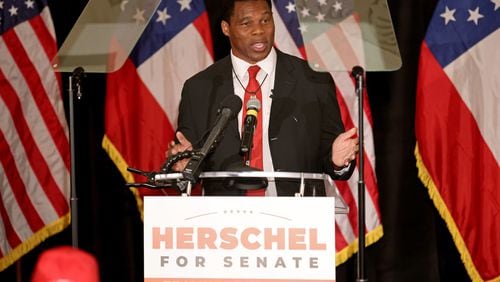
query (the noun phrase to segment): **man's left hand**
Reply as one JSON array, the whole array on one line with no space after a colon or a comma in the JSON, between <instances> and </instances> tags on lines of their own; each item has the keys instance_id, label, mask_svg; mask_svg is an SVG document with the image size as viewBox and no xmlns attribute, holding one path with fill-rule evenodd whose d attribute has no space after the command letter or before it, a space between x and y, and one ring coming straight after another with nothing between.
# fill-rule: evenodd
<instances>
[{"instance_id":1,"label":"man's left hand","mask_svg":"<svg viewBox=\"0 0 500 282\"><path fill-rule=\"evenodd\" d=\"M332 144L332 160L333 164L337 167L343 167L348 165L351 161L355 159L357 154L359 150L359 140L356 135L357 131L357 128L351 128L351 129L341 134L336 138Z\"/></svg>"}]
</instances>

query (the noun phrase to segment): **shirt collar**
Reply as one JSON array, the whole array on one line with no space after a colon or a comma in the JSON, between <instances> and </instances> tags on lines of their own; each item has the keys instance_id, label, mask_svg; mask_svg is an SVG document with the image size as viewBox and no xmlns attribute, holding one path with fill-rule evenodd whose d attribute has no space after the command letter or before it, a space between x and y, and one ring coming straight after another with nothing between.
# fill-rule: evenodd
<instances>
[{"instance_id":1,"label":"shirt collar","mask_svg":"<svg viewBox=\"0 0 500 282\"><path fill-rule=\"evenodd\" d=\"M247 73L248 68L252 65L245 61L239 58L234 55L232 49L230 54L233 68L238 77L243 78L248 76L248 71ZM273 47L267 57L253 65L257 65L267 74L271 74L274 70L276 64L276 60L277 56L275 49Z\"/></svg>"}]
</instances>

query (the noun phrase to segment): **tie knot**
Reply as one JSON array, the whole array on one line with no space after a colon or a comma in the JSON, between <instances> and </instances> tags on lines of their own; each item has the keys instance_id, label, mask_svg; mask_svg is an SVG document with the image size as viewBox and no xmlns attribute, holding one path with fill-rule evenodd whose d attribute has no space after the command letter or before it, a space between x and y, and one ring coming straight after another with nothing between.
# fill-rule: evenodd
<instances>
[{"instance_id":1,"label":"tie knot","mask_svg":"<svg viewBox=\"0 0 500 282\"><path fill-rule=\"evenodd\" d=\"M259 72L260 68L258 65L253 65L248 68L248 71L250 79L256 79L257 73Z\"/></svg>"}]
</instances>

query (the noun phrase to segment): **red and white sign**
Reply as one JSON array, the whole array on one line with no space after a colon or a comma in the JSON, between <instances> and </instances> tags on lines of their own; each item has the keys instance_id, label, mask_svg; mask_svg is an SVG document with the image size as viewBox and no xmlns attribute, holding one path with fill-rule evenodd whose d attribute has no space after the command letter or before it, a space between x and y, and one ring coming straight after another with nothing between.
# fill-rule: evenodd
<instances>
[{"instance_id":1,"label":"red and white sign","mask_svg":"<svg viewBox=\"0 0 500 282\"><path fill-rule=\"evenodd\" d=\"M308 197L161 197L145 197L144 218L144 245L145 281L284 281L335 281L335 227L334 223L335 201L332 197L312 198Z\"/></svg>"}]
</instances>

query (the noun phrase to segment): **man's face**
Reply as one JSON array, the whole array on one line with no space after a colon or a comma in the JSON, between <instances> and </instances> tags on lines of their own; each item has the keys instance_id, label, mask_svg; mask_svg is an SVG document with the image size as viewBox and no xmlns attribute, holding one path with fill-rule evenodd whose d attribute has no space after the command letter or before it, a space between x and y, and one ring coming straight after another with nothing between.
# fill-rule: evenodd
<instances>
[{"instance_id":1,"label":"man's face","mask_svg":"<svg viewBox=\"0 0 500 282\"><path fill-rule=\"evenodd\" d=\"M265 58L269 53L274 43L274 34L275 28L271 9L265 0L259 0L255 1L239 1L235 2L234 10L233 14L230 18L230 22L222 21L221 25L223 33L229 37L233 54L239 58L251 64L253 64Z\"/></svg>"}]
</instances>

